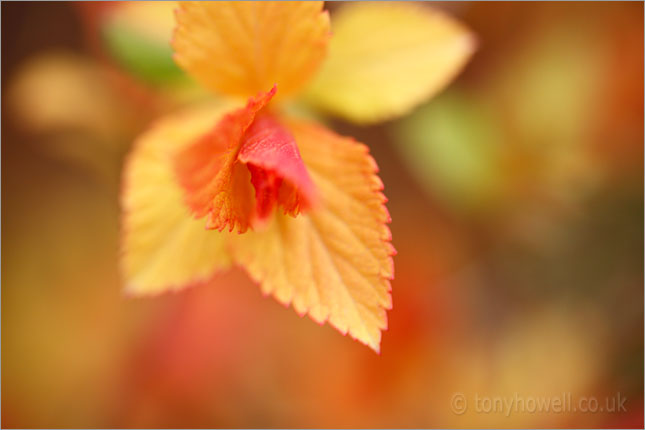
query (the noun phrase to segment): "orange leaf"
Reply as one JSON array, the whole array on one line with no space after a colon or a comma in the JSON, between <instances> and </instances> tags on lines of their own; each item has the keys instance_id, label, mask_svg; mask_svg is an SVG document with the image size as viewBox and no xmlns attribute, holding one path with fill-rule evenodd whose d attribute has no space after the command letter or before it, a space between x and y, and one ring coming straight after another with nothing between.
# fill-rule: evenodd
<instances>
[{"instance_id":1,"label":"orange leaf","mask_svg":"<svg viewBox=\"0 0 645 430\"><path fill-rule=\"evenodd\" d=\"M323 1L302 2L243 1L239 2L183 2L177 13L177 26L172 44L174 49L176 62L205 86L218 93L237 96L248 97L277 83L281 89L281 96L294 94L305 84L317 69L325 55L330 33L328 13L322 11Z\"/></svg>"},{"instance_id":2,"label":"orange leaf","mask_svg":"<svg viewBox=\"0 0 645 430\"><path fill-rule=\"evenodd\" d=\"M261 285L262 290L275 296L278 301L286 304L291 303L299 314L307 314L320 324L327 320L334 327L378 351L382 332L387 326L385 310L391 308L390 281L393 275L391 235L387 223L391 220L384 204L386 200L382 193L382 183L376 174L377 167L366 146L344 137L339 136L316 124L291 120L286 123L297 141L302 157L320 196L320 205L309 212L293 218L277 213L264 231L247 233L232 239L233 256Z\"/></svg>"}]
</instances>

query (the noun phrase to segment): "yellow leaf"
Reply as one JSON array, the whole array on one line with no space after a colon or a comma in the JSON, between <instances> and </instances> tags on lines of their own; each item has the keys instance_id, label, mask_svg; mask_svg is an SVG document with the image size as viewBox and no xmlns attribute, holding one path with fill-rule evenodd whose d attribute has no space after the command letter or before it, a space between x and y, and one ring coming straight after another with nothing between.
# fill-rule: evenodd
<instances>
[{"instance_id":1,"label":"yellow leaf","mask_svg":"<svg viewBox=\"0 0 645 430\"><path fill-rule=\"evenodd\" d=\"M127 129L129 110L106 84L108 77L107 72L96 63L72 52L55 50L36 56L20 67L9 85L7 99L9 108L14 111L19 119L29 131L46 133L75 130L87 132L97 135L106 140L113 140Z\"/></svg>"},{"instance_id":2,"label":"yellow leaf","mask_svg":"<svg viewBox=\"0 0 645 430\"><path fill-rule=\"evenodd\" d=\"M322 11L323 2L183 2L177 13L178 24L174 37L173 46L177 63L205 86L218 93L244 97L249 97L276 84L279 88L279 97L292 94L300 89L317 69L326 52L329 35L329 18L327 12Z\"/></svg>"},{"instance_id":3,"label":"yellow leaf","mask_svg":"<svg viewBox=\"0 0 645 430\"><path fill-rule=\"evenodd\" d=\"M138 139L125 168L122 198L123 220L122 268L127 284L127 292L135 294L152 294L184 287L190 284L208 279L216 270L227 268L231 263L225 248L226 234L205 229L203 220L194 220L183 200L183 192L174 175L173 158L176 153L209 131L230 106L217 106L191 111L162 119Z\"/></svg>"},{"instance_id":4,"label":"yellow leaf","mask_svg":"<svg viewBox=\"0 0 645 430\"><path fill-rule=\"evenodd\" d=\"M387 325L385 309L391 309L390 280L393 276L391 236L387 223L391 220L384 204L386 199L381 192L383 185L376 173L377 167L366 146L356 142L352 139L339 136L316 124L291 120L286 123L298 144L302 158L320 194L321 204L316 209L295 218L277 213L265 231L251 232L235 237L232 243L234 257L261 286L263 292L273 294L281 303L291 303L298 314L308 313L311 318L320 323L328 320L331 325L378 351L380 346L381 332Z\"/></svg>"},{"instance_id":5,"label":"yellow leaf","mask_svg":"<svg viewBox=\"0 0 645 430\"><path fill-rule=\"evenodd\" d=\"M307 98L315 105L350 120L361 123L375 122L404 114L442 89L456 76L474 51L475 39L460 23L440 12L419 4L374 2L351 2L339 8L332 21L333 36L330 45L328 58L307 93Z\"/></svg>"}]
</instances>

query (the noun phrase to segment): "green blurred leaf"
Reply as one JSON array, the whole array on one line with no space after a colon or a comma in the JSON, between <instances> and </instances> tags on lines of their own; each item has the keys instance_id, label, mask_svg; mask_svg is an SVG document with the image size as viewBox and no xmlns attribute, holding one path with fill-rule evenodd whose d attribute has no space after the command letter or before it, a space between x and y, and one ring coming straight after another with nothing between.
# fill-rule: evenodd
<instances>
[{"instance_id":1,"label":"green blurred leaf","mask_svg":"<svg viewBox=\"0 0 645 430\"><path fill-rule=\"evenodd\" d=\"M452 90L442 95L403 121L396 127L397 141L396 145L411 171L425 188L459 210L474 210L483 209L499 194L501 182L500 173L500 152L501 134L487 112L487 107Z\"/></svg>"},{"instance_id":2,"label":"green blurred leaf","mask_svg":"<svg viewBox=\"0 0 645 430\"><path fill-rule=\"evenodd\" d=\"M186 75L175 63L172 57L172 50L170 44L164 41L155 39L137 30L135 26L116 15L105 23L102 33L105 44L113 57L126 69L133 74L154 85L169 84L177 83L187 79Z\"/></svg>"}]
</instances>

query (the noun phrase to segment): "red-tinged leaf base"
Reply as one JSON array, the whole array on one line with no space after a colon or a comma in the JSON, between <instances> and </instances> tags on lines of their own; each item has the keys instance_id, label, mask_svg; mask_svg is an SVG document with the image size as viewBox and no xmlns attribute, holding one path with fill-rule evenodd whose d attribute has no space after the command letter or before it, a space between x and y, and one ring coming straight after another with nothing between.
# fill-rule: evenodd
<instances>
[{"instance_id":1,"label":"red-tinged leaf base","mask_svg":"<svg viewBox=\"0 0 645 430\"><path fill-rule=\"evenodd\" d=\"M285 212L293 216L313 206L316 200L316 190L306 170L294 138L265 107L277 91L275 86L271 91L259 94L248 101L247 105L224 116L216 125L212 131L178 154L175 160L175 168L179 182L185 190L185 201L196 218L206 217L206 228L221 230L226 228L243 233L251 226L265 223L277 206L282 206Z\"/></svg>"},{"instance_id":2,"label":"red-tinged leaf base","mask_svg":"<svg viewBox=\"0 0 645 430\"><path fill-rule=\"evenodd\" d=\"M258 117L247 131L237 160L247 165L251 174L251 180L256 192L256 216L264 222L271 214L276 204L281 204L285 212L295 217L302 210L310 209L316 201L316 189L306 169L293 136L273 117L269 115L263 115Z\"/></svg>"}]
</instances>

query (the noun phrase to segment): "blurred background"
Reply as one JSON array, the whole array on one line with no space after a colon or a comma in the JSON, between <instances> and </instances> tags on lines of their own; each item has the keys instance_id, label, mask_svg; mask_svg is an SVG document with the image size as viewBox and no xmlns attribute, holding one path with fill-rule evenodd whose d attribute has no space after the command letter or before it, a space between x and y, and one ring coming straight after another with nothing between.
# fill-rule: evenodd
<instances>
[{"instance_id":1,"label":"blurred background","mask_svg":"<svg viewBox=\"0 0 645 430\"><path fill-rule=\"evenodd\" d=\"M204 96L172 63L167 42L172 24L171 4L71 3L2 3L2 427L643 427L643 3L466 3L428 3L462 20L479 38L479 49L455 82L435 98L402 119L363 128L329 119L334 128L368 144L380 166L391 213L396 270L388 331L384 333L381 355L266 298L241 270L226 273L199 287L154 298L125 298L118 272L120 169L131 143L152 119ZM624 410L488 413L475 410L475 397L549 397L565 393L574 398L625 398ZM462 394L468 409L455 411L454 398Z\"/></svg>"}]
</instances>

